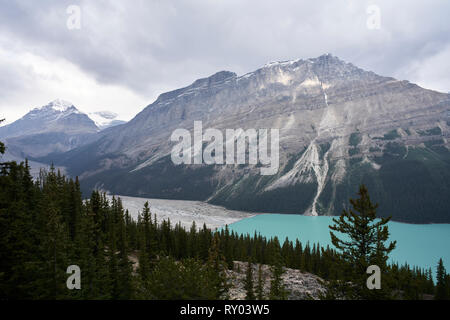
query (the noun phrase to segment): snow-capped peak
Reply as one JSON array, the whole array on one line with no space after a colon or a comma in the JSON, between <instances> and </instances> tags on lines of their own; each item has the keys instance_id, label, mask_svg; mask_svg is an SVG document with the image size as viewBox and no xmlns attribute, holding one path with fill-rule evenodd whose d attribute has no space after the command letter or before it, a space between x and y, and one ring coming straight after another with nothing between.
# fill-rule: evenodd
<instances>
[{"instance_id":1,"label":"snow-capped peak","mask_svg":"<svg viewBox=\"0 0 450 320\"><path fill-rule=\"evenodd\" d=\"M55 111L64 112L73 107L75 106L71 103L67 101L61 99L57 99L44 106L47 108L51 108L55 110Z\"/></svg>"},{"instance_id":2,"label":"snow-capped peak","mask_svg":"<svg viewBox=\"0 0 450 320\"><path fill-rule=\"evenodd\" d=\"M73 113L78 114L82 114L73 104L67 101L60 99L56 99L41 107L37 107L33 109L23 117L25 118L48 117L57 117L66 116Z\"/></svg>"},{"instance_id":3,"label":"snow-capped peak","mask_svg":"<svg viewBox=\"0 0 450 320\"><path fill-rule=\"evenodd\" d=\"M262 67L264 68L269 68L275 66L282 66L291 65L303 59L296 59L294 60L278 61L274 61L267 63Z\"/></svg>"},{"instance_id":4,"label":"snow-capped peak","mask_svg":"<svg viewBox=\"0 0 450 320\"><path fill-rule=\"evenodd\" d=\"M41 118L53 121L75 114L84 115L94 122L99 131L109 127L125 123L125 121L118 119L118 114L108 111L100 111L88 113L83 112L79 110L70 102L61 99L57 99L50 102L46 105L41 107L35 108L23 117L26 119L34 119Z\"/></svg>"}]
</instances>

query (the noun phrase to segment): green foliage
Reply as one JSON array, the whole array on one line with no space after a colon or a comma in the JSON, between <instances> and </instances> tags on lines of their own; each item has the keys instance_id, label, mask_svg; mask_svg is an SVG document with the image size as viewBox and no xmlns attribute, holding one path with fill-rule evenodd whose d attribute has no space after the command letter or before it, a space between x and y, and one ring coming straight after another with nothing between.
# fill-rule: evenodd
<instances>
[{"instance_id":1,"label":"green foliage","mask_svg":"<svg viewBox=\"0 0 450 320\"><path fill-rule=\"evenodd\" d=\"M272 253L271 255L272 259L272 263L271 267L272 277L269 295L269 299L274 300L287 300L287 292L284 285L282 278L283 273L284 273L281 253L279 247L279 243L277 237L275 237L273 245L271 249Z\"/></svg>"},{"instance_id":2,"label":"green foliage","mask_svg":"<svg viewBox=\"0 0 450 320\"><path fill-rule=\"evenodd\" d=\"M256 294L258 300L264 300L264 282L262 271L262 266L260 263L258 266L258 270Z\"/></svg>"},{"instance_id":3,"label":"green foliage","mask_svg":"<svg viewBox=\"0 0 450 320\"><path fill-rule=\"evenodd\" d=\"M210 298L213 299L228 298L228 289L229 289L226 276L227 265L224 257L220 249L220 237L216 232L212 240L211 246L209 249L209 254L206 267L207 272L209 281L208 280L209 285L212 289Z\"/></svg>"},{"instance_id":4,"label":"green foliage","mask_svg":"<svg viewBox=\"0 0 450 320\"><path fill-rule=\"evenodd\" d=\"M118 197L109 202L105 195L94 190L88 199L83 201L78 180L68 179L52 168L49 172L42 171L38 180L32 180L27 162L19 164L13 162L2 164L0 168L0 299L225 299L228 295L227 269L231 268L234 260L259 263L256 297L264 300L264 281L260 264L271 264L272 277L270 299L285 299L287 295L281 279L285 267L313 273L331 282L347 277L347 263L335 250L315 244L285 241L281 246L277 238L267 239L256 233L252 236L230 232L227 227L214 232L204 226L199 229L194 223L188 231L179 224L172 225L170 220L157 221L156 216L151 214L149 204L145 205L137 220L132 220ZM426 293L433 294L434 290L431 273L407 266L394 266L386 266L386 271L396 284L395 289L403 291L406 297L414 298ZM81 270L81 290L68 290L66 286L68 265L78 265ZM384 261L382 255L373 257ZM378 240L383 238L382 234L377 234ZM448 274L445 278L448 284Z\"/></svg>"},{"instance_id":5,"label":"green foliage","mask_svg":"<svg viewBox=\"0 0 450 320\"><path fill-rule=\"evenodd\" d=\"M362 137L360 133L359 132L355 132L351 134L349 138L349 145L355 147L362 141Z\"/></svg>"},{"instance_id":6,"label":"green foliage","mask_svg":"<svg viewBox=\"0 0 450 320\"><path fill-rule=\"evenodd\" d=\"M253 267L251 261L249 260L247 265L246 276L244 284L244 287L246 291L246 300L255 300L256 298L254 292L253 273Z\"/></svg>"},{"instance_id":7,"label":"green foliage","mask_svg":"<svg viewBox=\"0 0 450 320\"><path fill-rule=\"evenodd\" d=\"M440 135L442 134L442 129L441 131L440 127L436 127L426 130L418 130L419 135L423 136L427 136Z\"/></svg>"},{"instance_id":8,"label":"green foliage","mask_svg":"<svg viewBox=\"0 0 450 320\"><path fill-rule=\"evenodd\" d=\"M39 299L127 299L132 297L133 289L130 265L128 259L127 235L120 201L113 202L113 207L109 206L105 198L94 192L91 201L83 203L78 181L66 178L52 168L49 173L42 171L38 180L33 184L27 163L18 164L12 162L4 165L0 175L0 228L2 236L0 247L2 265L1 269L5 281L0 282L2 298ZM68 266L73 264L79 266L82 271L82 290L68 290L66 286L67 275L66 271Z\"/></svg>"},{"instance_id":9,"label":"green foliage","mask_svg":"<svg viewBox=\"0 0 450 320\"><path fill-rule=\"evenodd\" d=\"M243 181L231 186L226 186L210 200L210 203L221 205L226 205L227 208L238 210L243 210L265 212L273 212L296 213L304 212L309 207L317 189L317 182L310 183L298 184L293 186L266 191L263 191L268 184L268 179L273 179L273 176L249 176L242 178Z\"/></svg>"},{"instance_id":10,"label":"green foliage","mask_svg":"<svg viewBox=\"0 0 450 320\"><path fill-rule=\"evenodd\" d=\"M358 191L359 199L349 199L353 209L343 211L340 217L333 219L334 225L330 226L330 234L333 245L339 250L343 260L347 265L351 266L349 273L350 277L344 279L348 297L357 298L386 298L390 291L386 286L386 282L384 282L383 290L369 290L366 285L367 276L366 271L370 265L376 265L381 269L383 273L386 273L388 254L396 247L396 241L392 242L386 247L384 243L389 239L389 233L387 225L390 218L382 218L377 221L376 211L378 206L371 203L367 188L362 184ZM339 238L333 231L339 232L348 238Z\"/></svg>"},{"instance_id":11,"label":"green foliage","mask_svg":"<svg viewBox=\"0 0 450 320\"><path fill-rule=\"evenodd\" d=\"M436 289L435 300L449 300L450 298L449 292L450 288L448 286L448 276L446 273L445 267L444 267L442 258L441 258L438 263L437 268L437 278Z\"/></svg>"},{"instance_id":12,"label":"green foliage","mask_svg":"<svg viewBox=\"0 0 450 320\"><path fill-rule=\"evenodd\" d=\"M331 147L331 143L330 142L326 142L319 145L319 156L322 160L324 156L327 151L329 151L330 147Z\"/></svg>"},{"instance_id":13,"label":"green foliage","mask_svg":"<svg viewBox=\"0 0 450 320\"><path fill-rule=\"evenodd\" d=\"M354 148L349 148L348 152L349 156L353 156L358 154L360 153L360 149L356 147L352 147Z\"/></svg>"},{"instance_id":14,"label":"green foliage","mask_svg":"<svg viewBox=\"0 0 450 320\"><path fill-rule=\"evenodd\" d=\"M385 134L384 134L383 138L380 139L382 140L393 140L397 138L400 138L400 136L397 131L398 130L391 130L391 131Z\"/></svg>"},{"instance_id":15,"label":"green foliage","mask_svg":"<svg viewBox=\"0 0 450 320\"><path fill-rule=\"evenodd\" d=\"M176 261L171 257L163 257L155 263L155 265L145 283L145 288L142 292L140 298L148 299L169 300L196 300L219 299L222 297L217 295L217 289L215 285L216 275L209 270L201 261L192 258L180 261Z\"/></svg>"},{"instance_id":16,"label":"green foliage","mask_svg":"<svg viewBox=\"0 0 450 320\"><path fill-rule=\"evenodd\" d=\"M371 198L380 204L378 212L381 218L388 213L397 221L412 223L450 223L450 217L448 209L448 194L450 194L450 153L446 148L432 149L408 146L408 152L405 147L394 143L388 143L383 155L369 159L373 162L382 166L376 169L369 163L363 163L349 164L346 168L346 174L340 184L327 183L323 193L320 198L320 202L330 207L334 208L334 212L341 212L345 207L346 199L351 197L360 184L366 185L371 192Z\"/></svg>"}]
</instances>

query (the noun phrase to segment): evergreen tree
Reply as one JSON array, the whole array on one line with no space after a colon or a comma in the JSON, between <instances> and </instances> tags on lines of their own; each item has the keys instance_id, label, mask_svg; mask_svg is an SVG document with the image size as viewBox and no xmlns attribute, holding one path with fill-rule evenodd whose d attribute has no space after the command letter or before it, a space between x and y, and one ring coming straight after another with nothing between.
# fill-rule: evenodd
<instances>
[{"instance_id":1,"label":"evergreen tree","mask_svg":"<svg viewBox=\"0 0 450 320\"><path fill-rule=\"evenodd\" d=\"M210 299L225 299L228 295L228 291L229 287L227 281L226 275L227 265L225 259L223 255L219 250L220 246L220 242L218 234L216 233L212 241L211 246L209 250L209 254L207 263L207 267L208 287L212 289L209 295L208 295ZM204 226L204 230L206 229Z\"/></svg>"},{"instance_id":2,"label":"evergreen tree","mask_svg":"<svg viewBox=\"0 0 450 320\"><path fill-rule=\"evenodd\" d=\"M272 263L271 267L272 277L269 296L270 300L287 300L287 292L284 285L282 278L283 272L284 274L281 252L279 243L277 237L275 237L272 246Z\"/></svg>"},{"instance_id":3,"label":"evergreen tree","mask_svg":"<svg viewBox=\"0 0 450 320\"><path fill-rule=\"evenodd\" d=\"M246 300L255 300L254 288L253 277L253 269L252 264L250 259L247 264L246 276L244 284L244 287L246 291Z\"/></svg>"},{"instance_id":4,"label":"evergreen tree","mask_svg":"<svg viewBox=\"0 0 450 320\"><path fill-rule=\"evenodd\" d=\"M150 256L153 252L152 237L151 232L152 234L152 224L150 211L149 206L147 201L144 205L141 222L142 228L143 229L140 246L139 259L139 273L141 277L145 282L150 272L151 264L150 260Z\"/></svg>"},{"instance_id":5,"label":"evergreen tree","mask_svg":"<svg viewBox=\"0 0 450 320\"><path fill-rule=\"evenodd\" d=\"M440 258L437 267L437 278L436 287L435 300L447 300L450 298L448 295L448 291L446 278L447 278L445 267L444 267L442 258Z\"/></svg>"},{"instance_id":6,"label":"evergreen tree","mask_svg":"<svg viewBox=\"0 0 450 320\"><path fill-rule=\"evenodd\" d=\"M382 218L377 222L376 210L379 204L372 204L366 187L361 185L358 192L359 198L349 200L354 209L344 210L340 217L332 219L335 225L329 226L331 230L344 234L347 238L340 239L337 235L330 231L331 239L334 246L339 249L343 259L348 266L347 271L350 276L344 279L346 294L347 298L368 299L387 298L390 293L390 289L386 287L387 282L383 282L382 290L369 290L366 285L367 276L366 271L369 265L377 265L381 269L383 274L386 274L386 263L389 253L396 247L396 241L392 242L387 246L383 243L389 239L389 233L387 224L391 218Z\"/></svg>"},{"instance_id":7,"label":"evergreen tree","mask_svg":"<svg viewBox=\"0 0 450 320\"><path fill-rule=\"evenodd\" d=\"M40 244L38 248L38 252L39 257L36 269L41 276L36 278L35 283L37 290L37 295L42 299L63 299L68 292L66 285L66 281L67 277L66 270L69 265L70 249L70 238L68 225L64 223L63 218L60 197L61 190L60 185L60 177L55 173L53 167L44 182L41 214L38 221L40 231L38 237Z\"/></svg>"},{"instance_id":8,"label":"evergreen tree","mask_svg":"<svg viewBox=\"0 0 450 320\"><path fill-rule=\"evenodd\" d=\"M264 300L264 283L262 271L262 266L260 263L258 266L258 276L257 287L256 292L258 301L259 300Z\"/></svg>"},{"instance_id":9,"label":"evergreen tree","mask_svg":"<svg viewBox=\"0 0 450 320\"><path fill-rule=\"evenodd\" d=\"M317 244L303 246L299 241L294 244L287 239L281 247L277 237L269 240L256 233L252 236L230 232L227 227L218 232L213 232L204 225L200 231L195 224L187 232L179 223L173 226L169 220L157 221L155 214L152 219L147 203L135 222L123 208L120 198L113 197L111 203L103 192L93 191L89 199L82 201L78 179L69 179L52 167L50 171L42 170L34 183L26 160L25 163L5 162L0 165L0 299L222 299L228 296L227 269L235 260L259 263L256 296L259 300L264 298L264 282L261 264L271 264L272 277L270 299L285 299L287 294L282 283L283 266L316 273L331 283L343 284L346 279L355 283L354 276L353 252L347 247L348 256L340 254L329 248L322 248ZM383 271L391 277L397 291L402 292L404 298L417 299L424 293L433 294L435 290L430 270L426 271L406 265L385 265L390 249L383 246L388 234L384 226L362 228L365 223L357 223L361 240L366 232L374 236L365 238L372 240L367 260L371 263L385 266ZM82 269L81 290L68 290L66 286L66 268L73 263ZM450 276L445 273L442 262L439 285L448 296ZM254 297L252 268L247 268L247 285L249 298ZM134 274L131 262L137 256L140 268ZM388 277L383 273L383 287Z\"/></svg>"}]
</instances>

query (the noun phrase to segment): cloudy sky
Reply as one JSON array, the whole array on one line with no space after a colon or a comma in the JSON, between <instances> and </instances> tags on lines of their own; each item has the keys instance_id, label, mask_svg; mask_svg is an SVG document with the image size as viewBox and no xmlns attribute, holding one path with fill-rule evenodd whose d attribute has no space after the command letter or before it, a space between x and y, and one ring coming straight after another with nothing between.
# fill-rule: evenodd
<instances>
[{"instance_id":1,"label":"cloudy sky","mask_svg":"<svg viewBox=\"0 0 450 320\"><path fill-rule=\"evenodd\" d=\"M412 81L424 87L444 92L450 92L450 1L356 0L311 1L289 0L190 0L178 1L156 0L102 0L90 1L39 0L0 0L0 116L11 122L22 116L32 108L44 105L57 98L70 101L84 112L108 110L118 113L122 119L128 120L157 98L160 93L188 85L198 78L208 76L220 70L229 70L241 74L252 71L268 62L313 57L329 52L362 68L384 75ZM80 9L79 21L76 7Z\"/></svg>"}]
</instances>

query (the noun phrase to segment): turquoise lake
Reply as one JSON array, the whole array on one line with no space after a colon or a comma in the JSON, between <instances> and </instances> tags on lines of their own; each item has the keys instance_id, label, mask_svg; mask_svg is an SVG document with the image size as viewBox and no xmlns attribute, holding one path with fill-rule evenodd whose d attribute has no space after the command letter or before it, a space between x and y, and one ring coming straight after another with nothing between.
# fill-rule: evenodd
<instances>
[{"instance_id":1,"label":"turquoise lake","mask_svg":"<svg viewBox=\"0 0 450 320\"><path fill-rule=\"evenodd\" d=\"M389 222L390 240L397 240L397 245L390 255L390 262L397 262L402 265L406 262L411 266L418 266L422 268L432 268L434 274L440 257L443 261L448 273L450 270L450 224L410 224L395 222ZM332 246L328 227L332 222L333 217L325 216L311 216L280 214L262 214L253 217L244 219L229 225L229 229L241 234L248 234L253 235L255 231L268 238L277 236L282 244L287 236L292 242L299 238L303 245L309 241L312 247L312 243L320 243L321 247Z\"/></svg>"}]
</instances>

